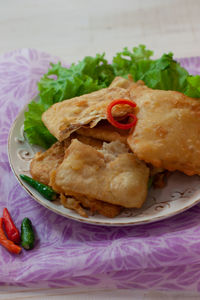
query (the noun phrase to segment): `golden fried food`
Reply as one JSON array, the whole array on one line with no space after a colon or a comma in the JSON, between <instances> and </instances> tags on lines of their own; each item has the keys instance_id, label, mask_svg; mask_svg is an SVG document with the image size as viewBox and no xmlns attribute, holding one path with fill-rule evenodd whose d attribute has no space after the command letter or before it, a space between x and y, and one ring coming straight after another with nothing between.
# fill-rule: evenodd
<instances>
[{"instance_id":1,"label":"golden fried food","mask_svg":"<svg viewBox=\"0 0 200 300\"><path fill-rule=\"evenodd\" d=\"M130 90L130 97L136 102L139 109L138 114L137 112L138 121L134 130L129 136L127 141L130 147L139 159L151 164L156 167L166 169L170 171L178 170L183 172L188 175L200 174L200 104L199 100L185 96L184 94L174 91L153 90L145 86L137 86Z\"/></svg>"},{"instance_id":2,"label":"golden fried food","mask_svg":"<svg viewBox=\"0 0 200 300\"><path fill-rule=\"evenodd\" d=\"M49 184L50 174L51 171L58 167L59 163L60 165L64 158L65 151L70 144L71 142L71 138L75 137L80 141L85 144L90 145L99 150L102 146L102 142L96 139L79 135L75 134L72 137L67 139L62 142L57 142L51 146L47 151L41 152L36 153L30 164L30 172L33 179L37 180L47 185Z\"/></svg>"},{"instance_id":3,"label":"golden fried food","mask_svg":"<svg viewBox=\"0 0 200 300\"><path fill-rule=\"evenodd\" d=\"M81 128L77 130L77 133L81 135L90 137L104 141L109 142L117 140L121 141L119 142L127 143L128 132L129 131L116 128L110 124L106 121L100 121L94 128L86 127L81 127Z\"/></svg>"},{"instance_id":4,"label":"golden fried food","mask_svg":"<svg viewBox=\"0 0 200 300\"><path fill-rule=\"evenodd\" d=\"M103 144L104 143L100 140L92 137L76 134L74 134L72 135L70 140L75 138L79 141L87 145L89 145L95 148L96 149L101 149Z\"/></svg>"},{"instance_id":5,"label":"golden fried food","mask_svg":"<svg viewBox=\"0 0 200 300\"><path fill-rule=\"evenodd\" d=\"M61 204L65 207L72 210L76 211L80 216L87 218L88 216L87 214L81 205L80 206L80 201L79 201L73 197L65 197L62 193L60 196Z\"/></svg>"},{"instance_id":6,"label":"golden fried food","mask_svg":"<svg viewBox=\"0 0 200 300\"><path fill-rule=\"evenodd\" d=\"M118 76L114 78L114 79L110 85L109 87L118 87L126 89L130 89L129 88L134 86L135 85L140 85L145 83L142 81L134 82L132 76L130 75L128 75L128 79L126 79L123 77Z\"/></svg>"},{"instance_id":7,"label":"golden fried food","mask_svg":"<svg viewBox=\"0 0 200 300\"><path fill-rule=\"evenodd\" d=\"M69 139L64 142L57 142L51 146L47 151L41 152L36 153L30 164L30 172L33 179L37 180L47 185L49 184L50 172L58 166L63 160L65 152L65 150L69 145L71 141L70 139Z\"/></svg>"},{"instance_id":8,"label":"golden fried food","mask_svg":"<svg viewBox=\"0 0 200 300\"><path fill-rule=\"evenodd\" d=\"M158 173L154 175L153 182L153 187L156 188L164 188L166 186L167 180L171 173L169 171L165 170L162 172Z\"/></svg>"},{"instance_id":9,"label":"golden fried food","mask_svg":"<svg viewBox=\"0 0 200 300\"><path fill-rule=\"evenodd\" d=\"M90 199L82 195L78 194L77 193L76 198L67 196L62 195L61 193L61 203L62 203L64 207L75 210L77 213L84 217L89 217L84 209L84 208L89 209L90 213L98 213L105 216L109 218L113 218L120 214L121 210L122 212L122 207L117 205L112 204L97 200L93 199Z\"/></svg>"},{"instance_id":10,"label":"golden fried food","mask_svg":"<svg viewBox=\"0 0 200 300\"><path fill-rule=\"evenodd\" d=\"M56 170L52 171L51 175L50 184L55 191L70 196L76 196L77 192L81 195L94 199L126 207L141 207L146 198L147 192L147 185L149 174L149 170L145 164L137 159L132 153L128 153L128 150L126 146L118 141L109 143L110 144L104 143L102 150L97 150L89 145L85 145L74 138L66 151L64 160Z\"/></svg>"},{"instance_id":11,"label":"golden fried food","mask_svg":"<svg viewBox=\"0 0 200 300\"><path fill-rule=\"evenodd\" d=\"M48 129L59 141L63 141L65 139L70 136L71 133L86 125L91 128L95 127L100 121L106 119L106 113L108 104L115 99L120 98L124 98L129 99L129 89L122 88L118 87L112 87L99 90L92 93L77 97L57 103L51 106L48 110L44 112L42 116L42 120ZM113 116L117 118L125 116L127 113L132 112L132 108L128 105L118 106L120 105L114 107L112 112Z\"/></svg>"}]
</instances>

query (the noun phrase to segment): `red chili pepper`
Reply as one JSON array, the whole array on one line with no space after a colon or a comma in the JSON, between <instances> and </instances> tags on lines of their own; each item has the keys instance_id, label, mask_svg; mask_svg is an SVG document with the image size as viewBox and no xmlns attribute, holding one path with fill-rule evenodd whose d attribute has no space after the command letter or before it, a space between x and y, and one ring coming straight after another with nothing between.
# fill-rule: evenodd
<instances>
[{"instance_id":1,"label":"red chili pepper","mask_svg":"<svg viewBox=\"0 0 200 300\"><path fill-rule=\"evenodd\" d=\"M120 123L113 118L112 113L112 108L116 105L123 104L127 104L135 108L136 107L136 103L132 101L125 99L116 99L109 104L107 108L107 120L114 126L120 129L129 129L135 126L137 121L137 117L133 114L130 113L126 115L126 117L130 117L134 120L130 123L126 124Z\"/></svg>"},{"instance_id":2,"label":"red chili pepper","mask_svg":"<svg viewBox=\"0 0 200 300\"><path fill-rule=\"evenodd\" d=\"M5 209L4 207L3 212L3 221L5 229L5 231L9 240L13 241L14 243L19 244L20 242L20 235L19 231L16 227L6 207Z\"/></svg>"},{"instance_id":3,"label":"red chili pepper","mask_svg":"<svg viewBox=\"0 0 200 300\"><path fill-rule=\"evenodd\" d=\"M21 252L22 248L19 246L15 244L11 240L7 239L7 238L4 232L3 227L3 218L0 218L0 244L5 247L8 251L14 254L19 254Z\"/></svg>"}]
</instances>

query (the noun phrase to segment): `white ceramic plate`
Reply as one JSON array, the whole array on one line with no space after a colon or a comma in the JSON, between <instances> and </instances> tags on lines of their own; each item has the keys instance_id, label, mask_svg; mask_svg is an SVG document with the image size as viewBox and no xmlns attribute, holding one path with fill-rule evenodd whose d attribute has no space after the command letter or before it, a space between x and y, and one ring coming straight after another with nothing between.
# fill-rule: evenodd
<instances>
[{"instance_id":1,"label":"white ceramic plate","mask_svg":"<svg viewBox=\"0 0 200 300\"><path fill-rule=\"evenodd\" d=\"M162 189L151 189L145 203L141 209L125 209L118 217L111 219L98 215L89 216L89 218L85 218L80 216L75 212L64 207L58 202L51 202L42 197L38 192L20 180L19 174L24 174L29 175L29 165L32 158L37 151L41 150L41 148L30 145L25 138L23 128L25 107L20 113L16 119L11 129L8 142L8 150L10 165L15 175L23 187L37 202L56 213L75 220L87 223L99 225L105 225L122 226L143 224L165 219L180 213L200 202L200 176L194 176L191 177L177 172L170 176L166 187Z\"/></svg>"}]
</instances>

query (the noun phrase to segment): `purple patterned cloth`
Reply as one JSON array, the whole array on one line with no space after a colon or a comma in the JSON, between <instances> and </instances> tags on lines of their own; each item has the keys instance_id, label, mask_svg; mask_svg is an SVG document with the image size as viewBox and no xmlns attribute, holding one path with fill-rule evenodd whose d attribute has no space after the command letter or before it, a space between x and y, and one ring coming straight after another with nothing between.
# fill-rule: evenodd
<instances>
[{"instance_id":1,"label":"purple patterned cloth","mask_svg":"<svg viewBox=\"0 0 200 300\"><path fill-rule=\"evenodd\" d=\"M36 230L36 245L32 251L24 251L18 256L14 256L7 252L4 248L0 247L0 285L6 284L31 287L62 287L91 288L124 288L186 290L190 291L200 291L200 206L196 206L189 210L175 217L159 222L147 225L120 228L89 225L70 220L56 214L41 206L28 195L20 186L10 169L7 154L7 140L10 127L19 111L37 94L37 82L47 70L50 62L56 62L58 59L47 54L31 49L23 49L0 56L0 175L0 216L4 207L8 207L18 227L25 216L30 218ZM180 59L181 63L193 74L200 73L200 57Z\"/></svg>"}]
</instances>

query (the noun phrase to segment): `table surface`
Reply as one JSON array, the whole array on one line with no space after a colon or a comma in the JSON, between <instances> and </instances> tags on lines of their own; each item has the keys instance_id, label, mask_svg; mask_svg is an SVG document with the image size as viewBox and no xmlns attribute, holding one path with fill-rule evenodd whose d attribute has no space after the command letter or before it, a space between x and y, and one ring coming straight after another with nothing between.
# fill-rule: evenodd
<instances>
[{"instance_id":1,"label":"table surface","mask_svg":"<svg viewBox=\"0 0 200 300\"><path fill-rule=\"evenodd\" d=\"M125 46L132 47L142 43L154 51L157 58L164 52L172 51L176 57L200 56L200 25L199 18L200 4L199 0L121 0L83 0L42 0L20 0L16 1L10 0L0 0L0 55L12 50L27 47L44 51L57 56L70 63L75 62L87 55L105 52L108 59ZM154 291L74 291L66 289L36 290L6 287L0 287L0 299L97 299L192 299L200 298L192 294L188 295L174 292L169 293Z\"/></svg>"}]
</instances>

